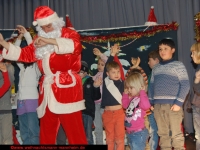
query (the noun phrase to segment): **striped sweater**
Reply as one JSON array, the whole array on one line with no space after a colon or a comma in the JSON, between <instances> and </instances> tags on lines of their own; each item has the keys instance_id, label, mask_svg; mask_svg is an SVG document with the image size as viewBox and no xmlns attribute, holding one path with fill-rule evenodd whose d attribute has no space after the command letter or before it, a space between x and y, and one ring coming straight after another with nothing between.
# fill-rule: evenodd
<instances>
[{"instance_id":1,"label":"striped sweater","mask_svg":"<svg viewBox=\"0 0 200 150\"><path fill-rule=\"evenodd\" d=\"M167 61L163 61L159 64L154 67L152 71L152 75L150 81L148 95L150 102L152 105L157 104L175 104L181 106L182 106L183 103L189 91L190 87L187 71L185 67L182 62L173 60L169 60Z\"/></svg>"}]
</instances>

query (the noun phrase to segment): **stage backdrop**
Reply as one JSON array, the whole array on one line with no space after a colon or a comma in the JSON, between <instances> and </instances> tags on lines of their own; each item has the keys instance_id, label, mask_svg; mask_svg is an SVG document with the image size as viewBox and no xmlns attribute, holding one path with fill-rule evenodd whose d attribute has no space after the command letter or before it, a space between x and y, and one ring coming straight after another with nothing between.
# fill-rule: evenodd
<instances>
[{"instance_id":1,"label":"stage backdrop","mask_svg":"<svg viewBox=\"0 0 200 150\"><path fill-rule=\"evenodd\" d=\"M109 48L115 43L118 43L120 46L120 53L117 55L123 67L125 75L127 71L132 65L131 62L131 57L140 57L141 61L140 66L143 68L147 75L150 73L150 69L148 65L148 55L150 51L158 49L158 42L164 38L168 38L174 40L177 49L177 30L178 26L176 22L172 22L172 23L164 25L150 26L141 26L129 27L109 29L103 29L89 30L77 31L80 32L83 49L82 55L82 59L88 63L90 67L91 74L94 75L97 73L97 60L92 50L96 47L103 53L109 57L110 52ZM176 52L173 58L178 59L177 50Z\"/></svg>"},{"instance_id":2,"label":"stage backdrop","mask_svg":"<svg viewBox=\"0 0 200 150\"><path fill-rule=\"evenodd\" d=\"M169 38L175 41L177 50L177 34L178 24L175 22L163 25L149 26L136 26L132 27L112 28L101 29L87 30L81 30L77 31L81 36L81 40L83 49L82 54L82 60L86 61L90 67L90 71L91 75L95 75L97 72L97 60L92 50L96 47L103 53L109 57L110 52L110 48L114 43L118 43L120 46L120 52L118 55L120 61L123 67L125 75L131 65L131 57L140 57L141 61L140 66L143 68L147 75L149 75L150 71L148 64L148 55L150 51L158 49L158 42L164 38ZM9 39L13 33L14 30L0 30L0 33L2 33L5 39ZM18 85L18 79L17 75L18 73L18 69L15 65L16 69L16 79L15 84ZM177 51L176 50L174 57L176 59L178 59ZM22 47L26 46L26 42L24 41L21 46ZM34 34L32 29L26 28L33 34ZM15 40L9 40L12 42ZM15 30L14 34L16 34ZM16 91L17 87L16 85Z\"/></svg>"}]
</instances>

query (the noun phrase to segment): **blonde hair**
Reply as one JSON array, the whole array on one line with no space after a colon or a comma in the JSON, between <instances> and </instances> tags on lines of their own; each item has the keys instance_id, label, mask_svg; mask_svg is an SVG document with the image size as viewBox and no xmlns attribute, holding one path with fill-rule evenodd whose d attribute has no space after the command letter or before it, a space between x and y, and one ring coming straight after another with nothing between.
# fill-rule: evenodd
<instances>
[{"instance_id":1,"label":"blonde hair","mask_svg":"<svg viewBox=\"0 0 200 150\"><path fill-rule=\"evenodd\" d=\"M145 91L147 91L147 85L144 80L143 75L142 77L141 73L140 73L134 72L136 73L131 73L126 79L124 83L125 88L134 87L138 93L139 93L142 87L145 87Z\"/></svg>"},{"instance_id":2,"label":"blonde hair","mask_svg":"<svg viewBox=\"0 0 200 150\"><path fill-rule=\"evenodd\" d=\"M195 57L197 58L197 63L200 64L200 43L196 43L192 45L190 51L193 52L195 51L196 53Z\"/></svg>"}]
</instances>

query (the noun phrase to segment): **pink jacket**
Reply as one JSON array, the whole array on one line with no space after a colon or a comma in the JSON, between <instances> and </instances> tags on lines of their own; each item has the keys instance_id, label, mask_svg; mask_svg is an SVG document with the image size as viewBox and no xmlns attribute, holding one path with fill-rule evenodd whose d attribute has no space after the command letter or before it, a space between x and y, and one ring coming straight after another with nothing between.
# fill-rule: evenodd
<instances>
[{"instance_id":1,"label":"pink jacket","mask_svg":"<svg viewBox=\"0 0 200 150\"><path fill-rule=\"evenodd\" d=\"M151 105L150 105L148 97L145 91L141 89L139 97L135 97L129 98L128 94L123 94L122 99L122 104L124 109L126 109L125 126L127 131L135 131L145 127L144 118L144 117L146 114L146 110L148 110L149 109Z\"/></svg>"}]
</instances>

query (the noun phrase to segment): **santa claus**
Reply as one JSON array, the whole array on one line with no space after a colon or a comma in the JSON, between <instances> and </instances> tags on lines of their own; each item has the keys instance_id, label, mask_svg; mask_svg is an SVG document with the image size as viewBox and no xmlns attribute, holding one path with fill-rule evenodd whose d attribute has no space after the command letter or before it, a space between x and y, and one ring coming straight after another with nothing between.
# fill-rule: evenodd
<instances>
[{"instance_id":1,"label":"santa claus","mask_svg":"<svg viewBox=\"0 0 200 150\"><path fill-rule=\"evenodd\" d=\"M0 33L0 44L4 47L3 54L3 58L15 61L28 62L37 62L42 75L39 85L40 92L39 99L39 106L37 109L38 116L40 119L40 144L56 144L56 137L59 126L61 124L65 131L69 144L87 144L87 142L82 121L81 110L85 109L82 90L82 85L80 77L77 73L80 71L81 63L81 54L82 48L79 35L76 31L69 28L64 28L65 23L62 18L59 18L57 14L53 10L46 6L39 6L35 11L33 25L37 26L38 36L34 39L32 43L25 47L21 48L5 41L2 35Z\"/></svg>"}]
</instances>

